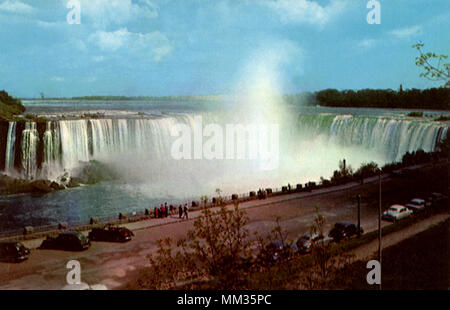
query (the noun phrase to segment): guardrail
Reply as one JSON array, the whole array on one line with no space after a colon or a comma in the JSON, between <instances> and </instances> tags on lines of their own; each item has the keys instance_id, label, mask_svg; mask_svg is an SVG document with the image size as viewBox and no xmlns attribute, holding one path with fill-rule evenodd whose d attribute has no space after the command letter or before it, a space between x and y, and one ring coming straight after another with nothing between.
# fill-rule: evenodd
<instances>
[{"instance_id":1,"label":"guardrail","mask_svg":"<svg viewBox=\"0 0 450 310\"><path fill-rule=\"evenodd\" d=\"M56 234L62 230L76 230L83 231L98 227L104 226L109 224L114 225L135 222L154 218L154 209L146 209L139 212L126 213L122 212L117 215L98 218L93 216L88 223L84 222L72 223L69 224L64 222L56 224L30 227L29 226L19 229L4 231L0 231L0 239L31 239L47 235ZM234 194L220 197L213 197L206 205L207 208L220 206L222 204L228 205L253 200L264 199L276 196L294 193L304 192L346 184L357 181L352 179L336 184L329 182L318 184L314 182L310 182L303 184L296 184L295 186L287 185L280 188L266 188L255 191L250 191L246 193ZM197 210L205 207L204 203L197 201L192 201L189 210ZM403 167L399 170L406 170L411 167ZM174 209L174 214L178 213L176 205ZM428 164L422 164L421 166Z\"/></svg>"},{"instance_id":2,"label":"guardrail","mask_svg":"<svg viewBox=\"0 0 450 310\"><path fill-rule=\"evenodd\" d=\"M64 230L72 230L85 231L97 227L101 227L107 225L115 225L140 221L155 218L154 213L154 209L144 209L143 211L128 213L122 212L115 216L97 217L91 217L88 223L84 222L62 222L55 224L36 226L28 226L18 229L4 231L0 231L0 239L21 240L33 239L50 235L56 234ZM212 197L206 205L207 208L216 207L223 204L228 205L252 200L263 199L274 196L298 192L300 191L299 189L292 187L286 191L287 185L280 188L267 188L256 191L250 191L246 193L228 195L219 197ZM205 204L199 201L192 201L189 210L191 211L200 209L205 207ZM175 205L172 214L178 214L178 209ZM305 186L301 189L305 191ZM263 191L267 194L262 195Z\"/></svg>"}]
</instances>

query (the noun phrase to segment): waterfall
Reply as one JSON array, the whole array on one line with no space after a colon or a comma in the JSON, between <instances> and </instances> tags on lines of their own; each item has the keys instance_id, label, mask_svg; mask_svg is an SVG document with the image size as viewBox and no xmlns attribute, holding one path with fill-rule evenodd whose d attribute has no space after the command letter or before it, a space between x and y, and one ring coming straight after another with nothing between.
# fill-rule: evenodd
<instances>
[{"instance_id":1,"label":"waterfall","mask_svg":"<svg viewBox=\"0 0 450 310\"><path fill-rule=\"evenodd\" d=\"M9 126L8 128L6 148L5 159L5 172L9 173L13 173L14 169L14 157L15 151L16 129L16 122L9 122Z\"/></svg>"},{"instance_id":2,"label":"waterfall","mask_svg":"<svg viewBox=\"0 0 450 310\"><path fill-rule=\"evenodd\" d=\"M78 167L80 163L92 160L106 160L124 153L132 154L139 153L145 155L146 165L170 157L171 140L170 130L176 123L183 123L193 128L194 116L189 114L163 117L150 119L145 118L135 119L88 119L49 121L45 124L39 124L39 133L35 122L25 122L23 131L19 132L16 122L9 122L5 160L5 172L12 173L15 167L22 167L20 173L24 178L33 179L40 177L55 178L64 172ZM378 154L382 153L387 161L399 161L405 153L421 149L425 151L434 151L438 141L446 136L449 124L433 121L356 116L348 115L318 115L299 115L297 127L292 124L284 124L288 129L295 128L293 136L285 137L290 144L309 139L312 143L319 137L324 137L328 143L339 146L355 146ZM217 115L209 118L204 122L226 122ZM20 152L21 163L15 163L16 152ZM22 137L18 146L16 142L16 137Z\"/></svg>"},{"instance_id":3,"label":"waterfall","mask_svg":"<svg viewBox=\"0 0 450 310\"><path fill-rule=\"evenodd\" d=\"M35 122L26 122L24 130L22 132L22 173L26 179L34 179L36 175L37 171L37 164L36 160L37 156L37 144L39 140L36 124Z\"/></svg>"},{"instance_id":4,"label":"waterfall","mask_svg":"<svg viewBox=\"0 0 450 310\"><path fill-rule=\"evenodd\" d=\"M347 115L339 115L335 116L329 115L301 115L299 118L299 130L317 135L321 134L327 136L330 142L346 146L360 146L366 149L383 152L388 161L400 161L405 153L415 151L421 149L427 152L434 151L438 141L447 135L448 126L440 122L400 119L392 119L372 117L367 117Z\"/></svg>"}]
</instances>

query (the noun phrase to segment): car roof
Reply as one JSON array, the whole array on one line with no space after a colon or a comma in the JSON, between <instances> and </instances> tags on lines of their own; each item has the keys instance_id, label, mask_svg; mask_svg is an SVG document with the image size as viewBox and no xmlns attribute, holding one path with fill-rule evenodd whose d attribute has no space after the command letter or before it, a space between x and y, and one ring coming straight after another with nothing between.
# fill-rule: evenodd
<instances>
[{"instance_id":1,"label":"car roof","mask_svg":"<svg viewBox=\"0 0 450 310\"><path fill-rule=\"evenodd\" d=\"M392 206L391 204L390 209L396 209L397 210L401 208L405 208L404 207L403 205L395 204L393 205Z\"/></svg>"}]
</instances>

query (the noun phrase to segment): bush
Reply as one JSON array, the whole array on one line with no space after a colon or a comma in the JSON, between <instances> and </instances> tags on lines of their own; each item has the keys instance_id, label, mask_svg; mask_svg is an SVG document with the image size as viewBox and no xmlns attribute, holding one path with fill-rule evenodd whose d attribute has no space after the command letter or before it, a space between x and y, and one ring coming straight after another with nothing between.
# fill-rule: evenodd
<instances>
[{"instance_id":1,"label":"bush","mask_svg":"<svg viewBox=\"0 0 450 310\"><path fill-rule=\"evenodd\" d=\"M8 120L13 119L14 115L18 115L23 113L25 111L25 107L24 107L19 99L16 99L10 96L9 95L6 91L2 90L1 92L0 90L0 118L4 118Z\"/></svg>"},{"instance_id":2,"label":"bush","mask_svg":"<svg viewBox=\"0 0 450 310\"><path fill-rule=\"evenodd\" d=\"M422 112L411 112L407 114L407 116L412 117L423 117L424 113Z\"/></svg>"}]
</instances>

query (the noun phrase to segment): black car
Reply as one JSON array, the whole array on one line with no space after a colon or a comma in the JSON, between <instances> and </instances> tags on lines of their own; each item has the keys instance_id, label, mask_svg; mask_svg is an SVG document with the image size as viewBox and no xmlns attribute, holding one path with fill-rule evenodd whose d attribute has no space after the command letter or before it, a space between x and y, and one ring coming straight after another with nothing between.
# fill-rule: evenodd
<instances>
[{"instance_id":1,"label":"black car","mask_svg":"<svg viewBox=\"0 0 450 310\"><path fill-rule=\"evenodd\" d=\"M0 261L7 262L20 262L25 260L28 259L28 258L30 254L30 250L23 245L22 243L18 242L0 242Z\"/></svg>"},{"instance_id":2,"label":"black car","mask_svg":"<svg viewBox=\"0 0 450 310\"><path fill-rule=\"evenodd\" d=\"M298 250L296 244L290 244L284 243L280 241L275 241L268 244L260 253L258 257L260 261L267 263L274 263L280 259L287 260L291 258Z\"/></svg>"},{"instance_id":3,"label":"black car","mask_svg":"<svg viewBox=\"0 0 450 310\"><path fill-rule=\"evenodd\" d=\"M57 237L53 237L49 236L43 241L39 249L50 249L61 250L76 251L80 251L85 250L89 248L91 244L89 239L81 233L76 231L69 231L60 233Z\"/></svg>"},{"instance_id":4,"label":"black car","mask_svg":"<svg viewBox=\"0 0 450 310\"><path fill-rule=\"evenodd\" d=\"M134 235L132 231L126 228L122 227L107 226L103 228L94 228L89 234L89 239L92 241L100 241L119 242L123 242L130 241Z\"/></svg>"},{"instance_id":5,"label":"black car","mask_svg":"<svg viewBox=\"0 0 450 310\"><path fill-rule=\"evenodd\" d=\"M321 242L325 241L323 235L315 234L312 237L310 233L306 233L301 236L301 237L297 239L296 243L297 250L299 254L306 254L311 252L311 248L313 243L316 242Z\"/></svg>"},{"instance_id":6,"label":"black car","mask_svg":"<svg viewBox=\"0 0 450 310\"><path fill-rule=\"evenodd\" d=\"M350 222L336 222L334 226L329 233L329 235L334 241L338 242L341 240L358 234L358 229L357 225ZM360 227L360 228L360 232L362 235L363 231L362 227Z\"/></svg>"}]
</instances>

